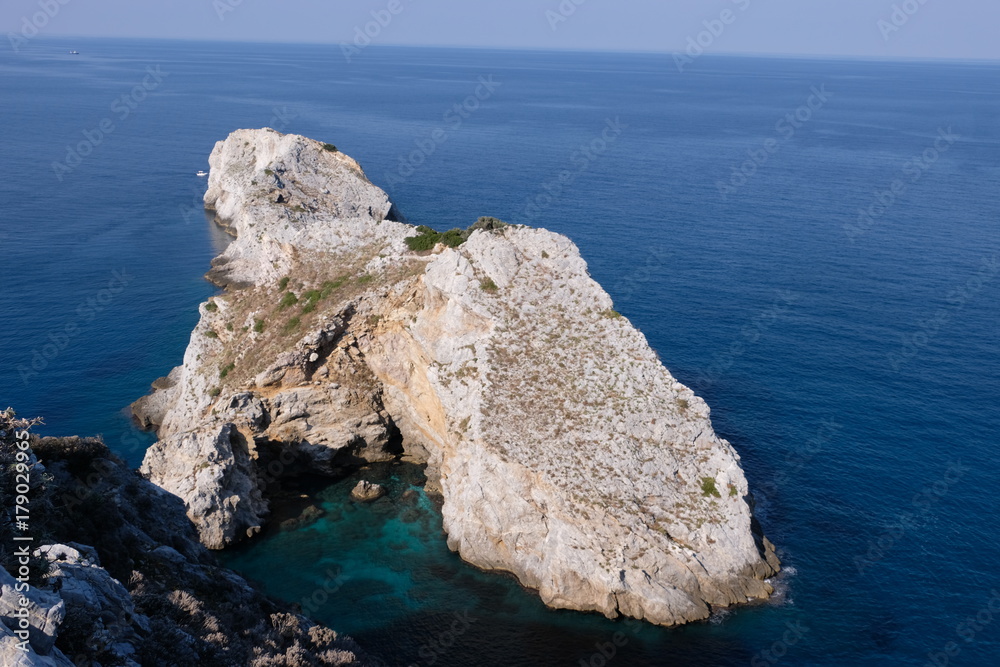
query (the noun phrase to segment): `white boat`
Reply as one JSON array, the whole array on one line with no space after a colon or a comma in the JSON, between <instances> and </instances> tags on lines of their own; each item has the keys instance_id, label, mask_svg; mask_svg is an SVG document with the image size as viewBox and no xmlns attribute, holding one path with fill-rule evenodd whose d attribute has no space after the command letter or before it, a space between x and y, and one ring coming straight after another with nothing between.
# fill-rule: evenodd
<instances>
[{"instance_id":1,"label":"white boat","mask_svg":"<svg viewBox=\"0 0 1000 667\"><path fill-rule=\"evenodd\" d=\"M208 172L204 171L198 171L196 175L200 177L204 177L209 175Z\"/></svg>"},{"instance_id":2,"label":"white boat","mask_svg":"<svg viewBox=\"0 0 1000 667\"><path fill-rule=\"evenodd\" d=\"M75 50L71 50L69 53L71 54L69 55L77 55L81 54L79 52Z\"/></svg>"}]
</instances>

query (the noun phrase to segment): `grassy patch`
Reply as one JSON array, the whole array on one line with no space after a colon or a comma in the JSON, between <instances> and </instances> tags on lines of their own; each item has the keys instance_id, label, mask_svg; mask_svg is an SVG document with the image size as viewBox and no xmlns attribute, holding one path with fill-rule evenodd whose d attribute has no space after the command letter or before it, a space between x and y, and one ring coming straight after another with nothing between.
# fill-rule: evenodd
<instances>
[{"instance_id":1,"label":"grassy patch","mask_svg":"<svg viewBox=\"0 0 1000 667\"><path fill-rule=\"evenodd\" d=\"M738 491L735 485L731 484L730 484L728 488L729 488L729 495L730 497L734 497L737 495Z\"/></svg>"},{"instance_id":2,"label":"grassy patch","mask_svg":"<svg viewBox=\"0 0 1000 667\"><path fill-rule=\"evenodd\" d=\"M287 334L291 333L299 327L301 323L300 317L293 317L285 324L284 329L284 333Z\"/></svg>"},{"instance_id":3,"label":"grassy patch","mask_svg":"<svg viewBox=\"0 0 1000 667\"><path fill-rule=\"evenodd\" d=\"M320 299L327 299L332 293L344 285L347 281L348 277L344 276L332 281L325 281L322 285L320 291Z\"/></svg>"},{"instance_id":4,"label":"grassy patch","mask_svg":"<svg viewBox=\"0 0 1000 667\"><path fill-rule=\"evenodd\" d=\"M230 363L223 366L220 370L219 375L220 379L225 379L235 368L235 363Z\"/></svg>"},{"instance_id":5,"label":"grassy patch","mask_svg":"<svg viewBox=\"0 0 1000 667\"><path fill-rule=\"evenodd\" d=\"M290 281L290 277L286 276L281 278L278 284L279 291L284 291L287 287Z\"/></svg>"},{"instance_id":6,"label":"grassy patch","mask_svg":"<svg viewBox=\"0 0 1000 667\"><path fill-rule=\"evenodd\" d=\"M721 498L721 495L717 489L715 479L712 477L703 477L701 480L701 488L703 496Z\"/></svg>"},{"instance_id":7,"label":"grassy patch","mask_svg":"<svg viewBox=\"0 0 1000 667\"><path fill-rule=\"evenodd\" d=\"M480 286L482 290L493 293L498 291L499 288L493 279L489 277L485 277L481 282Z\"/></svg>"},{"instance_id":8,"label":"grassy patch","mask_svg":"<svg viewBox=\"0 0 1000 667\"><path fill-rule=\"evenodd\" d=\"M205 334L206 337L214 339L218 339L219 337L217 333L213 330L208 330Z\"/></svg>"},{"instance_id":9,"label":"grassy patch","mask_svg":"<svg viewBox=\"0 0 1000 667\"><path fill-rule=\"evenodd\" d=\"M254 332L259 334L264 332L265 328L265 323L263 319L258 318L255 319L254 328L253 327Z\"/></svg>"},{"instance_id":10,"label":"grassy patch","mask_svg":"<svg viewBox=\"0 0 1000 667\"><path fill-rule=\"evenodd\" d=\"M323 147L323 149L329 152L338 152L338 150L336 146L332 144L328 143L324 143L322 147Z\"/></svg>"},{"instance_id":11,"label":"grassy patch","mask_svg":"<svg viewBox=\"0 0 1000 667\"><path fill-rule=\"evenodd\" d=\"M217 398L221 393L221 388L217 386L212 388L209 392L209 396L213 398Z\"/></svg>"},{"instance_id":12,"label":"grassy patch","mask_svg":"<svg viewBox=\"0 0 1000 667\"><path fill-rule=\"evenodd\" d=\"M360 276L357 281L359 285L366 285L370 283L374 280L374 277L369 274L365 274Z\"/></svg>"},{"instance_id":13,"label":"grassy patch","mask_svg":"<svg viewBox=\"0 0 1000 667\"><path fill-rule=\"evenodd\" d=\"M600 313L601 316L608 319L618 319L623 317L622 314L617 311L612 309L608 309Z\"/></svg>"},{"instance_id":14,"label":"grassy patch","mask_svg":"<svg viewBox=\"0 0 1000 667\"><path fill-rule=\"evenodd\" d=\"M298 297L294 293L290 292L286 292L282 298L279 304L279 308L283 310L296 305L299 301Z\"/></svg>"}]
</instances>

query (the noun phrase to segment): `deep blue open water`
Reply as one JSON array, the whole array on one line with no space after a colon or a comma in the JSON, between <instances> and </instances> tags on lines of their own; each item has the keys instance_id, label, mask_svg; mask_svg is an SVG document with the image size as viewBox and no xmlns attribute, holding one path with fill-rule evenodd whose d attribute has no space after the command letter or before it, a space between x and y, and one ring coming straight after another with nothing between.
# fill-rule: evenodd
<instances>
[{"instance_id":1,"label":"deep blue open water","mask_svg":"<svg viewBox=\"0 0 1000 667\"><path fill-rule=\"evenodd\" d=\"M420 491L420 471L402 465L369 472L391 484L390 500L362 508L343 502L352 479L316 491L322 518L298 529L275 530L225 559L278 597L299 602L325 589L312 613L393 664L514 666L601 665L619 631L613 665L994 665L1000 663L1000 586L1000 455L1000 304L1000 65L985 63L875 62L702 57L680 75L669 56L368 48L348 65L337 47L133 41L45 41L39 37L21 51L0 50L0 248L0 403L47 419L46 434L100 434L135 464L151 438L132 429L122 409L180 360L200 302L214 291L201 277L224 240L198 209L212 144L236 128L270 126L328 141L358 159L412 221L443 229L467 225L482 214L547 227L573 237L619 309L644 331L671 371L707 399L718 431L736 445L759 501L761 522L788 566L778 601L672 630L550 610L504 576L476 572L446 550L437 506ZM440 127L444 143L426 141ZM572 183L553 186L564 170Z\"/></svg>"}]
</instances>

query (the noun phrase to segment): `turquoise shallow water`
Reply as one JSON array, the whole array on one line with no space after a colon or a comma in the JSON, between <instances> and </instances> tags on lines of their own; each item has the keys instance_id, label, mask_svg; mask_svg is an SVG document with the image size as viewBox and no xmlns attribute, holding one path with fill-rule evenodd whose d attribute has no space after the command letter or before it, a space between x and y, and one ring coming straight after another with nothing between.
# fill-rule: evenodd
<instances>
[{"instance_id":1,"label":"turquoise shallow water","mask_svg":"<svg viewBox=\"0 0 1000 667\"><path fill-rule=\"evenodd\" d=\"M0 402L47 418L47 433L102 433L114 448L137 464L150 438L133 430L121 409L180 360L200 303L214 291L201 277L224 240L197 209L212 144L235 128L268 125L329 141L358 159L411 220L441 229L467 225L481 214L545 226L572 236L620 311L643 330L670 370L708 399L718 431L735 443L759 500L761 521L789 568L779 601L676 630L624 625L590 615L550 611L505 576L474 571L448 552L431 499L402 495L420 482L416 471L381 469L366 474L394 480L390 502L357 508L345 500L350 479L318 492L326 516L297 530L272 533L226 558L276 595L297 602L326 584L328 568L344 577L314 613L397 665L597 665L619 631L614 665L926 665L955 642L951 665L994 665L1000 660L1000 620L987 611L993 589L1000 589L997 434L1000 430L1000 310L995 257L1000 250L1000 67L994 64L702 58L682 76L660 56L371 48L348 66L335 47L108 41L42 41L19 53L0 51L0 142L4 158L0 214ZM108 117L116 127L60 182L52 167ZM502 84L457 128L445 116L489 77ZM112 106L159 65L164 80L123 119ZM400 168L442 126L449 137L400 181ZM600 156L580 160L610 118L625 126ZM723 197L718 187L743 166L747 181ZM573 184L539 201L563 170L574 173ZM929 151L946 128L960 136L936 157ZM101 296L116 271L132 276L124 290ZM51 343L59 349L35 374L22 374ZM897 178L906 186L884 210L876 205ZM845 228L873 205L876 216L852 234ZM458 637L445 635L460 618L476 618ZM782 644L790 623L800 624L795 645ZM829 98L800 113L824 84ZM769 159L755 170L745 162L764 149ZM962 623L986 609L974 630ZM71 338L49 338L74 324Z\"/></svg>"}]
</instances>

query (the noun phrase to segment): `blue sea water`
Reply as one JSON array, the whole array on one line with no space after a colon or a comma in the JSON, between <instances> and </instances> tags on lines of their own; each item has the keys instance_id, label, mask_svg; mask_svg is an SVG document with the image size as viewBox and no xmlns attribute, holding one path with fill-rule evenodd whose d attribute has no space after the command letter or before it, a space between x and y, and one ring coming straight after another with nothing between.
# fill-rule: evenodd
<instances>
[{"instance_id":1,"label":"blue sea water","mask_svg":"<svg viewBox=\"0 0 1000 667\"><path fill-rule=\"evenodd\" d=\"M0 137L5 175L0 181L0 403L46 419L45 434L100 434L136 465L151 437L133 430L123 408L180 360L200 302L215 290L201 278L225 240L198 209L212 144L236 128L269 126L329 141L359 160L410 220L440 229L467 225L482 214L547 227L572 237L621 311L640 328L674 374L707 398L717 430L735 444L758 498L760 520L787 565L774 603L726 612L705 623L667 630L546 608L509 578L468 568L445 547L439 512L412 466L384 466L367 473L389 483L390 499L363 508L344 501L353 479L312 487L322 518L297 528L276 528L224 559L278 597L313 606L312 613L392 664L513 666L605 664L636 665L992 665L1000 663L1000 616L988 610L1000 583L997 435L1000 431L1000 274L1000 65L991 63L879 62L703 57L681 74L668 56L370 48L347 64L337 47L96 40L37 40L19 52L0 50ZM444 143L426 144L436 128L444 131Z\"/></svg>"}]
</instances>

